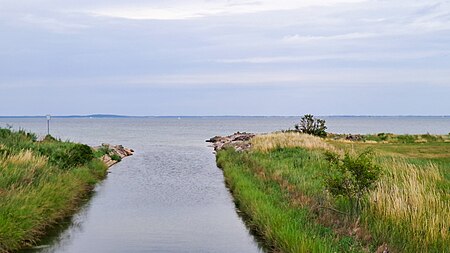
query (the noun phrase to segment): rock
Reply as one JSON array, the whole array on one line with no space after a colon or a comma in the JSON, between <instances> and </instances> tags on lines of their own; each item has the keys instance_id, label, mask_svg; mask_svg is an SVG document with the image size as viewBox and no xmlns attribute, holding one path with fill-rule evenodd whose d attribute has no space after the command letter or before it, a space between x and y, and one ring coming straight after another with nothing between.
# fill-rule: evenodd
<instances>
[{"instance_id":1,"label":"rock","mask_svg":"<svg viewBox=\"0 0 450 253\"><path fill-rule=\"evenodd\" d=\"M218 141L222 138L224 138L220 136L216 136L211 138L205 141L208 142L214 143Z\"/></svg>"},{"instance_id":2,"label":"rock","mask_svg":"<svg viewBox=\"0 0 450 253\"><path fill-rule=\"evenodd\" d=\"M118 162L114 160L112 160L110 156L105 154L105 155L102 156L101 159L108 167L110 167L116 163Z\"/></svg>"},{"instance_id":3,"label":"rock","mask_svg":"<svg viewBox=\"0 0 450 253\"><path fill-rule=\"evenodd\" d=\"M113 146L109 144L103 143L102 144L102 145L97 147L93 147L94 150L98 150L100 149L107 150L107 154L103 155L100 159L109 167L110 167L118 162L117 160L113 160L112 157L115 155L119 156L121 159L126 157L129 156L133 155L134 150L126 148L121 145L117 145Z\"/></svg>"},{"instance_id":4,"label":"rock","mask_svg":"<svg viewBox=\"0 0 450 253\"><path fill-rule=\"evenodd\" d=\"M212 143L212 147L214 147L214 150L216 151L229 147L235 148L234 149L239 152L246 150L248 150L251 146L250 140L256 135L252 133L239 132L237 132L233 134L228 136L216 136L211 138L205 141Z\"/></svg>"},{"instance_id":5,"label":"rock","mask_svg":"<svg viewBox=\"0 0 450 253\"><path fill-rule=\"evenodd\" d=\"M364 136L359 134L354 134L356 135L350 134L345 137L346 140L355 141L362 141L364 140Z\"/></svg>"}]
</instances>

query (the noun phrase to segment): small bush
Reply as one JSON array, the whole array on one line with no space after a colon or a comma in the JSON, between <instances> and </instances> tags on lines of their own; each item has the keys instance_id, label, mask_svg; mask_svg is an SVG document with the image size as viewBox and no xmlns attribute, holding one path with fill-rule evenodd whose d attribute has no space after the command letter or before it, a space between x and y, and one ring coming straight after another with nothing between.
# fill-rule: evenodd
<instances>
[{"instance_id":1,"label":"small bush","mask_svg":"<svg viewBox=\"0 0 450 253\"><path fill-rule=\"evenodd\" d=\"M6 138L10 136L12 132L10 129L4 128L0 128L0 138Z\"/></svg>"},{"instance_id":2,"label":"small bush","mask_svg":"<svg viewBox=\"0 0 450 253\"><path fill-rule=\"evenodd\" d=\"M327 127L325 125L325 120L314 118L314 116L310 114L306 114L301 118L300 123L295 125L295 129L300 132L304 133L321 137L326 137L327 135L326 131Z\"/></svg>"},{"instance_id":3,"label":"small bush","mask_svg":"<svg viewBox=\"0 0 450 253\"><path fill-rule=\"evenodd\" d=\"M119 162L121 161L121 157L117 154L114 154L110 156L112 160Z\"/></svg>"},{"instance_id":4,"label":"small bush","mask_svg":"<svg viewBox=\"0 0 450 253\"><path fill-rule=\"evenodd\" d=\"M388 133L378 133L377 135L381 141L386 141L394 134Z\"/></svg>"},{"instance_id":5,"label":"small bush","mask_svg":"<svg viewBox=\"0 0 450 253\"><path fill-rule=\"evenodd\" d=\"M367 150L357 155L351 155L347 152L343 158L334 153L326 152L326 158L330 166L329 174L325 176L325 180L327 189L333 196L342 196L347 197L351 200L360 200L363 195L370 189L373 188L380 176L381 172L381 168L374 163L371 150Z\"/></svg>"},{"instance_id":6,"label":"small bush","mask_svg":"<svg viewBox=\"0 0 450 253\"><path fill-rule=\"evenodd\" d=\"M439 140L442 140L442 137L437 137L439 136L432 135L428 133L426 134L421 135L421 137L429 142L435 142Z\"/></svg>"},{"instance_id":7,"label":"small bush","mask_svg":"<svg viewBox=\"0 0 450 253\"><path fill-rule=\"evenodd\" d=\"M88 163L94 158L94 154L92 150L89 146L82 144L77 144L61 142L45 142L41 143L38 147L38 152L43 155L48 157L50 163L59 167L63 169L71 169Z\"/></svg>"},{"instance_id":8,"label":"small bush","mask_svg":"<svg viewBox=\"0 0 450 253\"><path fill-rule=\"evenodd\" d=\"M52 136L48 134L49 135L46 135L42 141L43 142L55 142L58 140Z\"/></svg>"},{"instance_id":9,"label":"small bush","mask_svg":"<svg viewBox=\"0 0 450 253\"><path fill-rule=\"evenodd\" d=\"M412 135L398 135L397 138L398 142L401 143L414 143L417 139L418 138Z\"/></svg>"},{"instance_id":10,"label":"small bush","mask_svg":"<svg viewBox=\"0 0 450 253\"><path fill-rule=\"evenodd\" d=\"M68 153L67 160L66 164L69 165L65 167L74 167L84 165L91 161L93 158L94 160L94 154L92 148L86 145L82 144L75 144L69 151Z\"/></svg>"}]
</instances>

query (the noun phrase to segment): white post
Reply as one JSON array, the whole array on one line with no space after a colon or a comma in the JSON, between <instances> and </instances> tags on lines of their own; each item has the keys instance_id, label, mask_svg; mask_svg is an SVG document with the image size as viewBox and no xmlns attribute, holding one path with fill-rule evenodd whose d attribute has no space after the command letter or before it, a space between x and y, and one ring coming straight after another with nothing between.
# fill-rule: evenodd
<instances>
[{"instance_id":1,"label":"white post","mask_svg":"<svg viewBox=\"0 0 450 253\"><path fill-rule=\"evenodd\" d=\"M47 121L47 135L51 134L50 133L49 130L49 127L51 116L52 115L48 114L46 115Z\"/></svg>"}]
</instances>

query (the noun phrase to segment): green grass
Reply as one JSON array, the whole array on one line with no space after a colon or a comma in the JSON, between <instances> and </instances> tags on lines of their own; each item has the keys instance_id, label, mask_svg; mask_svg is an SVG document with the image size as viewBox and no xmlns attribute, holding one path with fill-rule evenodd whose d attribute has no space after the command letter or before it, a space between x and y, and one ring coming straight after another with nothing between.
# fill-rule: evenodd
<instances>
[{"instance_id":1,"label":"green grass","mask_svg":"<svg viewBox=\"0 0 450 253\"><path fill-rule=\"evenodd\" d=\"M258 137L254 141L254 149L248 152L236 152L232 150L225 150L217 152L217 163L223 169L225 178L238 206L249 218L249 223L265 240L275 252L374 252L381 246L388 245L390 252L448 252L450 225L450 144L447 140L448 136L407 136L373 135L384 139L377 142L350 142L330 139L323 140L286 133L280 133ZM342 196L334 197L327 192L324 179L330 168L325 159L324 152L331 150L335 152L360 152L369 148L375 151L375 162L381 166L383 173L375 188L366 193L355 212L353 201ZM364 135L365 140L372 138Z\"/></svg>"},{"instance_id":2,"label":"green grass","mask_svg":"<svg viewBox=\"0 0 450 253\"><path fill-rule=\"evenodd\" d=\"M280 150L270 153L271 157L261 153L238 153L231 150L219 151L217 158L218 165L223 169L226 180L240 209L250 217L249 223L267 242L270 248L277 252L363 252L363 247L351 237L338 235L330 228L315 222L316 218L314 212L302 203L302 197L307 198L307 196L293 196L292 193L301 189L289 189L294 181L296 186L306 189L313 195L320 191L316 184L310 181L318 180L315 167L309 166L303 167L313 173L290 173L298 170L290 165L313 164L320 167L321 164L314 155L310 156L306 151L299 149L291 149L289 150ZM292 153L296 154L295 158L289 160L289 165L276 163L278 157L292 157Z\"/></svg>"},{"instance_id":3,"label":"green grass","mask_svg":"<svg viewBox=\"0 0 450 253\"><path fill-rule=\"evenodd\" d=\"M50 226L74 212L81 201L97 182L106 175L106 167L100 160L93 158L93 151L88 146L47 138L41 142L36 141L35 135L21 131L15 132L8 129L0 129L0 252L14 251L24 247L32 245L39 240Z\"/></svg>"}]
</instances>

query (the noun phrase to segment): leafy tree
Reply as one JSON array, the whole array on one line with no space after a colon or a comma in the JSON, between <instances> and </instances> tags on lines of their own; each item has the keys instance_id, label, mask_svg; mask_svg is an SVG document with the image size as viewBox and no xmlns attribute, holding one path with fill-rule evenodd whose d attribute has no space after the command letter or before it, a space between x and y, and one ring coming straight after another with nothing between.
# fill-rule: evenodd
<instances>
[{"instance_id":1,"label":"leafy tree","mask_svg":"<svg viewBox=\"0 0 450 253\"><path fill-rule=\"evenodd\" d=\"M325 125L325 120L315 118L314 116L310 114L306 114L301 118L300 123L295 125L295 130L304 133L321 137L326 137L327 135L326 131L327 127Z\"/></svg>"}]
</instances>

